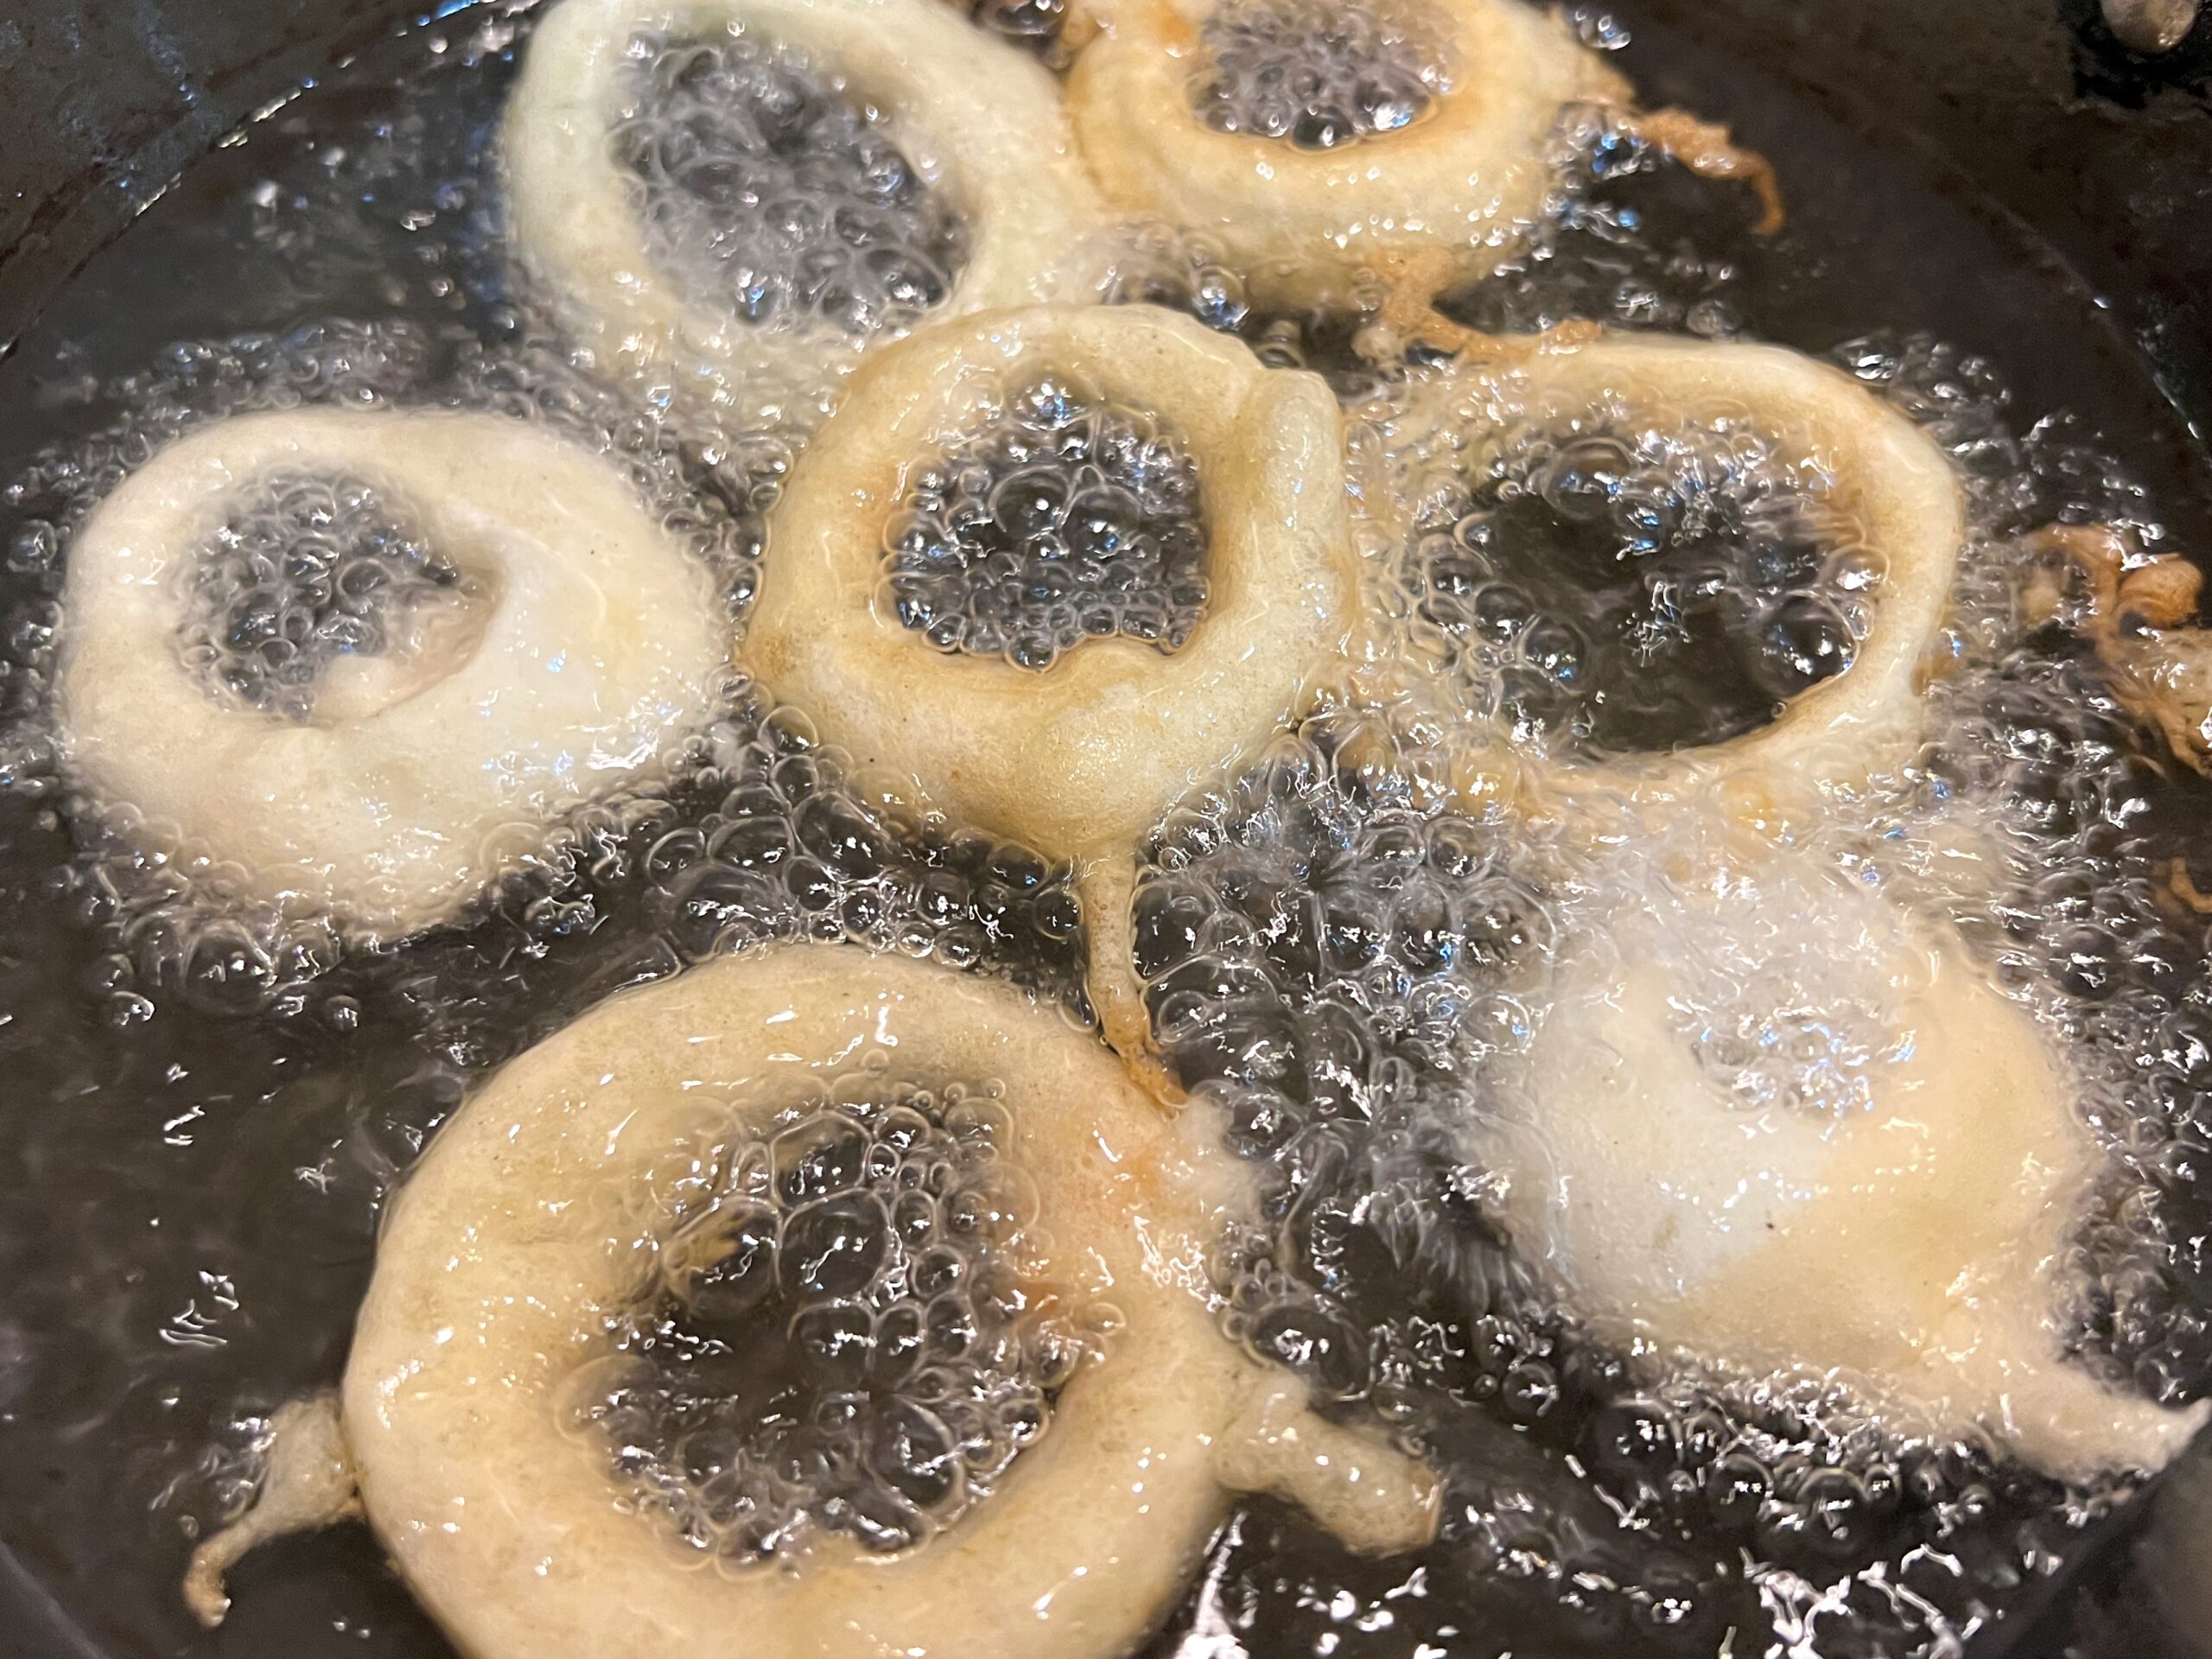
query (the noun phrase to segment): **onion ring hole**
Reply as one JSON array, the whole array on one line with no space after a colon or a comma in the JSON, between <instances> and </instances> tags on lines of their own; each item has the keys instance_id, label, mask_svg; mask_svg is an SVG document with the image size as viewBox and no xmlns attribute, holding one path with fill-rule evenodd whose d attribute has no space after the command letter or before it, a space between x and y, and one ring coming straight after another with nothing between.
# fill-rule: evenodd
<instances>
[{"instance_id":1,"label":"onion ring hole","mask_svg":"<svg viewBox=\"0 0 2212 1659\"><path fill-rule=\"evenodd\" d=\"M96 810L143 824L142 840L198 849L240 872L239 888L291 912L332 917L368 937L398 938L452 916L509 864L540 852L565 814L596 796L658 776L664 751L707 721L727 677L718 605L706 566L646 505L613 464L578 445L498 416L321 410L251 414L210 423L162 449L99 505L71 543L55 715L65 761Z\"/></svg>"},{"instance_id":2,"label":"onion ring hole","mask_svg":"<svg viewBox=\"0 0 2212 1659\"><path fill-rule=\"evenodd\" d=\"M684 41L640 34L625 54L633 67L621 103L629 114L608 135L614 156L634 178L649 258L696 294L715 294L754 327L788 318L822 320L857 338L908 322L944 301L965 260L966 224L885 133L884 112L854 98L840 77L823 73L802 54L749 36Z\"/></svg>"},{"instance_id":3,"label":"onion ring hole","mask_svg":"<svg viewBox=\"0 0 2212 1659\"><path fill-rule=\"evenodd\" d=\"M1180 443L1139 411L1103 406L1061 384L1041 379L1020 389L973 432L915 476L905 513L886 527L887 604L905 626L920 631L936 645L1044 670L1084 639L1120 634L1173 650L1191 635L1205 605L1205 531L1197 473Z\"/></svg>"},{"instance_id":4,"label":"onion ring hole","mask_svg":"<svg viewBox=\"0 0 2212 1659\"><path fill-rule=\"evenodd\" d=\"M652 1296L622 1321L614 1355L570 1379L569 1409L581 1433L600 1437L613 1473L667 1513L687 1542L735 1566L804 1553L815 1532L845 1535L868 1551L889 1554L916 1546L985 1499L1020 1452L1047 1431L1052 1400L1082 1359L1090 1339L1063 1302L1012 1271L1004 1245L1018 1229L1037 1225L1034 1192L997 1157L1005 1130L988 1096L953 1084L940 1090L848 1090L779 1114L772 1130L709 1148L700 1158L724 1174L709 1209L665 1248Z\"/></svg>"},{"instance_id":5,"label":"onion ring hole","mask_svg":"<svg viewBox=\"0 0 2212 1659\"><path fill-rule=\"evenodd\" d=\"M567 0L537 30L507 113L505 142L515 237L567 330L593 349L737 424L804 427L819 416L864 352L929 318L1037 299L1098 213L1066 133L1057 87L1040 65L932 0Z\"/></svg>"},{"instance_id":6,"label":"onion ring hole","mask_svg":"<svg viewBox=\"0 0 2212 1659\"><path fill-rule=\"evenodd\" d=\"M1499 717L1522 735L1548 734L1560 753L1643 753L1716 745L1773 723L1791 699L1849 668L1879 594L1880 568L1863 553L1836 547L1815 510L1822 480L1792 476L1754 430L1722 426L1699 432L1608 430L1593 422L1569 433L1531 433L1493 461L1457 517L1420 537L1415 578L1423 618L1493 658Z\"/></svg>"},{"instance_id":7,"label":"onion ring hole","mask_svg":"<svg viewBox=\"0 0 2212 1659\"><path fill-rule=\"evenodd\" d=\"M242 494L198 560L181 566L188 590L177 645L211 691L298 723L314 719L337 677L327 671L336 658L391 656L435 673L437 654L429 636L481 618L489 596L482 576L464 572L397 519L374 486L354 478L302 474L257 480ZM327 720L337 713L331 698L319 710Z\"/></svg>"},{"instance_id":8,"label":"onion ring hole","mask_svg":"<svg viewBox=\"0 0 2212 1659\"><path fill-rule=\"evenodd\" d=\"M1917 429L1839 371L1783 349L1636 335L1544 337L1496 361L1465 360L1382 394L1374 429L1394 460L1370 496L1399 504L1398 553L1376 599L1415 655L1440 664L1477 749L1540 756L1539 787L1558 799L1665 798L1732 779L1758 794L1859 785L1912 759L1927 721L1919 676L1935 643L1966 532L1964 497L1947 455Z\"/></svg>"},{"instance_id":9,"label":"onion ring hole","mask_svg":"<svg viewBox=\"0 0 2212 1659\"><path fill-rule=\"evenodd\" d=\"M1317 0L1230 0L1205 19L1199 35L1208 63L1193 78L1193 108L1208 127L1220 133L1245 133L1288 142L1302 149L1323 149L1410 126L1430 111L1438 95L1451 87L1449 46L1415 4L1325 4Z\"/></svg>"},{"instance_id":10,"label":"onion ring hole","mask_svg":"<svg viewBox=\"0 0 2212 1659\"><path fill-rule=\"evenodd\" d=\"M879 354L802 458L768 522L768 554L739 661L762 683L812 715L826 740L953 817L1079 864L1092 954L1091 996L1112 1039L1135 1064L1144 1049L1143 1013L1127 966L1128 899L1138 840L1192 784L1267 736L1297 708L1306 683L1338 658L1352 625L1357 580L1343 486L1341 424L1333 398L1316 376L1266 370L1244 346L1156 308L1023 309L929 329ZM887 538L904 562L916 494L935 500L948 454L963 448L1041 385L1079 390L1084 403L1118 412L1103 423L1060 428L1059 451L1118 431L1157 433L1137 472L1119 472L1136 499L1166 508L1165 520L1141 514L1138 550L1189 547L1188 516L1203 526L1204 607L1178 649L1164 655L1149 638L1089 637L1052 655L1043 630L1010 658L953 654L934 648L882 564ZM1063 536L1058 486L1007 499L1014 531L1031 531L1030 506ZM990 496L982 478L961 489L971 517ZM1170 457L1185 455L1198 487L1186 491ZM1170 584L1167 600L1199 597L1195 582ZM1168 619L1147 596L1123 612ZM1128 518L1127 502L1107 515L1116 535Z\"/></svg>"},{"instance_id":11,"label":"onion ring hole","mask_svg":"<svg viewBox=\"0 0 2212 1659\"><path fill-rule=\"evenodd\" d=\"M1403 1452L1310 1413L1303 1382L1245 1356L1217 1329L1209 1265L1251 1198L1203 1109L1172 1122L1095 1041L1010 986L837 946L794 946L720 961L605 1002L503 1069L443 1127L389 1209L340 1408L365 1513L417 1596L463 1650L488 1658L576 1649L638 1659L683 1643L715 1654L934 1652L1103 1659L1128 1650L1164 1611L1236 1491L1273 1491L1300 1503L1355 1548L1393 1551L1426 1542L1436 1522L1434 1481ZM219 1618L227 1534L203 1545L194 1580L203 1612Z\"/></svg>"}]
</instances>

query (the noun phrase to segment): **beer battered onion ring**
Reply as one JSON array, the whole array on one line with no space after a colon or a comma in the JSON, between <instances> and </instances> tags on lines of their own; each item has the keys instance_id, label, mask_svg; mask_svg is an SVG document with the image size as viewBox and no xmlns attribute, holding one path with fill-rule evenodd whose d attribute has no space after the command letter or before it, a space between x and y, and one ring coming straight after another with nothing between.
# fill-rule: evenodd
<instances>
[{"instance_id":1,"label":"beer battered onion ring","mask_svg":"<svg viewBox=\"0 0 2212 1659\"><path fill-rule=\"evenodd\" d=\"M1216 237L1255 297L1274 306L1339 306L1358 301L1374 276L1417 287L1423 306L1437 291L1488 275L1519 248L1558 179L1546 149L1564 105L1586 101L1627 108L1632 90L1558 18L1514 0L1421 0L1418 14L1447 57L1450 74L1425 111L1400 128L1314 150L1259 133L1216 131L1198 118L1192 85L1211 55L1200 31L1224 0L1135 0L1102 8L1103 29L1081 53L1069 84L1070 109L1081 152L1109 200L1125 210L1157 215ZM1766 206L1762 231L1778 227L1782 213L1770 167L1728 143L1726 131L1674 110L1624 118L1669 153L1707 176L1745 178L1758 186Z\"/></svg>"},{"instance_id":2,"label":"beer battered onion ring","mask_svg":"<svg viewBox=\"0 0 2212 1659\"><path fill-rule=\"evenodd\" d=\"M947 192L967 221L966 257L931 318L1040 300L1056 262L1100 220L1096 194L1075 154L1058 86L1040 65L936 0L563 0L537 29L506 114L504 143L512 228L527 263L550 289L565 324L580 338L647 373L668 376L742 420L807 424L820 400L870 346L816 318L759 327L691 294L648 257L630 180L609 149L609 127L630 38L645 29L723 36L740 28L811 55L887 116L887 132L931 188Z\"/></svg>"},{"instance_id":3,"label":"beer battered onion ring","mask_svg":"<svg viewBox=\"0 0 2212 1659\"><path fill-rule=\"evenodd\" d=\"M1311 1415L1297 1382L1249 1358L1217 1332L1204 1293L1209 1239L1249 1201L1242 1170L1200 1130L1204 1115L1169 1120L1099 1046L1008 985L839 946L804 945L721 961L606 1003L505 1067L441 1132L391 1205L344 1383L342 1413L365 1514L413 1590L462 1649L482 1659L584 1651L600 1659L655 1659L677 1647L710 1656L1019 1655L1027 1659L1100 1659L1129 1650L1165 1609L1237 1489L1294 1496L1357 1548L1416 1548L1433 1530L1435 1493L1427 1470L1374 1439ZM874 1058L887 1084L997 1082L1007 1130L1001 1156L1034 1182L1040 1224L1013 1242L1024 1273L1113 1306L1120 1320L1061 1391L1047 1428L976 1507L902 1555L872 1559L826 1537L788 1570L703 1573L664 1516L621 1505L601 1459L569 1436L557 1406L563 1382L604 1353L658 1247L692 1213L666 1197L666 1170L733 1129L756 1129ZM219 1583L196 1571L195 1584L219 1617Z\"/></svg>"},{"instance_id":4,"label":"beer battered onion ring","mask_svg":"<svg viewBox=\"0 0 2212 1659\"><path fill-rule=\"evenodd\" d=\"M727 671L721 611L703 565L655 521L622 475L594 454L519 422L483 415L321 410L262 413L212 423L171 445L118 486L71 542L55 709L66 765L99 804L130 808L156 828L243 869L254 893L280 905L327 913L369 937L403 937L450 916L527 848L511 832L545 824L609 787L649 776L671 741L706 720ZM479 590L457 622L404 654L333 657L309 717L295 721L231 697L193 671L180 644L192 566L243 489L276 475L334 474L369 483Z\"/></svg>"},{"instance_id":5,"label":"beer battered onion ring","mask_svg":"<svg viewBox=\"0 0 2212 1659\"><path fill-rule=\"evenodd\" d=\"M2120 1466L2154 1472L2183 1447L2207 1414L2114 1392L2064 1351L2064 1269L2070 1233L2105 1156L2075 1110L2081 1087L2057 1043L1986 977L1957 938L1788 851L1764 849L1694 874L1658 904L1617 906L1605 940L1586 939L1561 968L1554 1011L1541 1026L1484 1154L1509 1173L1509 1213L1522 1243L1551 1262L1577 1308L1606 1339L1757 1377L1769 1370L1840 1375L1904 1433L1987 1433L2048 1473L2083 1481Z\"/></svg>"},{"instance_id":6,"label":"beer battered onion ring","mask_svg":"<svg viewBox=\"0 0 2212 1659\"><path fill-rule=\"evenodd\" d=\"M740 660L759 679L813 715L824 736L870 767L910 779L924 798L965 820L1080 863L1091 944L1091 994L1111 1041L1134 1064L1145 1065L1148 1026L1128 958L1129 908L1137 842L1192 785L1277 729L1319 671L1338 659L1357 607L1337 404L1317 376L1265 369L1245 347L1164 310L1132 307L1002 312L931 329L878 356L801 460L768 524L768 550ZM902 624L880 591L885 524L906 500L908 475L1014 378L1063 374L1159 418L1187 446L1204 489L1209 601L1195 630L1173 654L1122 636L1084 640L1040 672L993 658L947 654Z\"/></svg>"},{"instance_id":7,"label":"beer battered onion ring","mask_svg":"<svg viewBox=\"0 0 2212 1659\"><path fill-rule=\"evenodd\" d=\"M1627 430L1748 423L1774 446L1777 461L1830 480L1815 503L1822 520L1847 531L1881 574L1868 599L1869 626L1847 669L1793 696L1770 724L1722 742L1664 753L1548 762L1534 777L1535 793L1558 802L1664 801L1719 785L1746 802L1780 803L1808 790L1856 787L1878 771L1909 760L1923 737L1922 674L1940 629L1967 531L1963 493L1947 456L1924 433L1840 371L1783 347L1569 329L1515 342L1470 338L1467 357L1413 390L1408 436L1456 419L1451 407L1471 399L1494 416L1465 435L1457 465L1471 475L1494 455L1501 432L1608 421Z\"/></svg>"}]
</instances>

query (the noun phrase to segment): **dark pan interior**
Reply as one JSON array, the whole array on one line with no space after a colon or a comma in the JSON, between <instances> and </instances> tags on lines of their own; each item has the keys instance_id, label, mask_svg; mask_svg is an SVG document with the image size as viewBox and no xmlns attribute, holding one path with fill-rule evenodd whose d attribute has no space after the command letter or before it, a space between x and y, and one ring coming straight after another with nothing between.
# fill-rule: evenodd
<instances>
[{"instance_id":1,"label":"dark pan interior","mask_svg":"<svg viewBox=\"0 0 2212 1659\"><path fill-rule=\"evenodd\" d=\"M1634 65L1648 102L1679 101L1722 118L1776 161L1796 200L1832 215L1824 264L1798 282L1770 282L1752 331L1821 351L1856 331L1881 296L1911 291L1915 324L2000 360L2026 409L2072 408L2104 432L2159 499L2182 546L2212 549L2212 24L2210 11L2180 48L2155 60L2132 54L2110 35L2091 0L1626 0L1612 9L1658 44ZM248 112L422 13L371 0L13 0L0 18L0 357L12 350L98 251ZM1977 1657L2063 1653L2078 1607L2123 1596L2130 1518L1975 1649ZM0 1548L0 1654L106 1659L16 1556ZM268 1582L264 1614L222 1651L270 1653L287 1617L318 1617L313 1592ZM286 1555L299 1582L351 1571L372 1553L365 1539L312 1541ZM1864 173L1867 155L1956 210L1938 223L1893 214L1882 178Z\"/></svg>"}]
</instances>

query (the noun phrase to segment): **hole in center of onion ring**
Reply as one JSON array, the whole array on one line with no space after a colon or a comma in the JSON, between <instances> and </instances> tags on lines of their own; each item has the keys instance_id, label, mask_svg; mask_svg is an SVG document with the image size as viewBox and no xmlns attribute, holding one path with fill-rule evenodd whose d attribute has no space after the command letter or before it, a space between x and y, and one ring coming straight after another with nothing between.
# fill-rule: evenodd
<instances>
[{"instance_id":1,"label":"hole in center of onion ring","mask_svg":"<svg viewBox=\"0 0 2212 1659\"><path fill-rule=\"evenodd\" d=\"M884 569L887 610L941 649L1002 657L1017 666L1041 670L1087 638L1121 634L1176 650L1198 626L1206 601L1205 531L1197 466L1179 440L1143 413L1085 395L1059 379L1033 381L989 410L970 433L912 474L906 510L887 527Z\"/></svg>"},{"instance_id":2,"label":"hole in center of onion ring","mask_svg":"<svg viewBox=\"0 0 2212 1659\"><path fill-rule=\"evenodd\" d=\"M614 1322L614 1351L580 1369L563 1389L564 1421L604 1455L609 1472L671 1523L686 1544L732 1569L791 1557L823 1534L848 1537L868 1553L893 1554L919 1545L989 1496L1014 1459L1046 1432L1054 1400L1087 1352L1063 1300L1022 1276L1019 1233L1033 1221L1037 1201L1026 1176L1001 1158L1005 1114L989 1095L955 1084L934 1090L889 1085L869 1075L784 1111L759 1135L741 1130L680 1157L663 1197L682 1217L639 1303Z\"/></svg>"},{"instance_id":3,"label":"hole in center of onion ring","mask_svg":"<svg viewBox=\"0 0 2212 1659\"><path fill-rule=\"evenodd\" d=\"M289 472L254 481L237 495L196 557L185 562L176 648L214 695L291 723L323 723L365 717L445 677L480 642L495 596L493 579L423 538L402 507L359 478Z\"/></svg>"},{"instance_id":4,"label":"hole in center of onion ring","mask_svg":"<svg viewBox=\"0 0 2212 1659\"><path fill-rule=\"evenodd\" d=\"M1517 731L1604 753L1656 753L1725 741L1770 724L1790 699L1848 669L1866 632L1878 565L1853 552L1849 531L1821 508L1821 480L1784 463L1759 434L1737 424L1683 433L1580 423L1524 435L1491 462L1450 518L1440 513L1415 548L1417 600L1427 619L1460 638L1485 658L1499 715Z\"/></svg>"},{"instance_id":5,"label":"hole in center of onion ring","mask_svg":"<svg viewBox=\"0 0 2212 1659\"><path fill-rule=\"evenodd\" d=\"M1193 106L1202 120L1214 130L1281 140L1306 149L1324 149L1408 127L1423 118L1450 80L1449 51L1441 32L1413 5L1395 3L1322 4L1317 0L1231 0L1209 17L1201 32L1211 64L1193 86Z\"/></svg>"},{"instance_id":6,"label":"hole in center of onion ring","mask_svg":"<svg viewBox=\"0 0 2212 1659\"><path fill-rule=\"evenodd\" d=\"M818 318L860 338L906 324L946 298L968 255L966 219L891 137L887 112L799 50L734 29L726 38L684 39L642 33L632 39L622 110L608 137L614 161L632 178L649 258L701 296L721 301L747 323L770 327Z\"/></svg>"}]
</instances>

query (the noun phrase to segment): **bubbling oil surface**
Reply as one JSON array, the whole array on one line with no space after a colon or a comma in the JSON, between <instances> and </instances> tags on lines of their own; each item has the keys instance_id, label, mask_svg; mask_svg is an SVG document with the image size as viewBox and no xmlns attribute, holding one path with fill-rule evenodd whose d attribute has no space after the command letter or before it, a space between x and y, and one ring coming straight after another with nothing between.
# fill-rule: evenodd
<instances>
[{"instance_id":1,"label":"bubbling oil surface","mask_svg":"<svg viewBox=\"0 0 2212 1659\"><path fill-rule=\"evenodd\" d=\"M1198 118L1217 132L1246 133L1310 149L1332 149L1364 137L1395 132L1417 122L1449 84L1452 66L1439 30L1416 4L1375 3L1320 5L1307 0L1231 0L1207 18L1201 35L1211 63L1193 85Z\"/></svg>"},{"instance_id":2,"label":"bubbling oil surface","mask_svg":"<svg viewBox=\"0 0 2212 1659\"><path fill-rule=\"evenodd\" d=\"M636 181L648 254L662 270L680 275L696 296L729 307L746 324L771 327L818 318L858 339L909 322L944 298L965 260L967 228L957 207L924 176L889 134L887 115L796 49L753 36L676 40L642 35L631 42L626 106L609 132L609 150Z\"/></svg>"},{"instance_id":3,"label":"bubbling oil surface","mask_svg":"<svg viewBox=\"0 0 2212 1659\"><path fill-rule=\"evenodd\" d=\"M433 616L484 601L483 588L412 531L373 486L356 479L287 474L257 481L226 516L187 577L187 620L178 632L178 649L213 691L289 721L304 721L313 715L321 671L338 655L411 654Z\"/></svg>"},{"instance_id":4,"label":"bubbling oil surface","mask_svg":"<svg viewBox=\"0 0 2212 1659\"><path fill-rule=\"evenodd\" d=\"M1590 422L1560 432L1537 427L1509 437L1410 546L1414 612L1452 642L1464 696L1488 723L1554 737L1555 751L1650 752L1723 742L1772 721L1792 697L1847 670L1867 626L1866 605L1878 601L1879 567L1824 535L1817 507L1829 480L1780 462L1755 426L1621 433Z\"/></svg>"},{"instance_id":5,"label":"bubbling oil surface","mask_svg":"<svg viewBox=\"0 0 2212 1659\"><path fill-rule=\"evenodd\" d=\"M1085 639L1123 635L1173 650L1196 628L1206 600L1205 527L1198 470L1180 442L1146 413L1100 402L1049 379L1016 389L963 439L914 474L905 513L887 525L884 567L889 612L941 649L1002 658L1020 667L1042 671Z\"/></svg>"},{"instance_id":6,"label":"bubbling oil surface","mask_svg":"<svg viewBox=\"0 0 2212 1659\"><path fill-rule=\"evenodd\" d=\"M614 1353L573 1375L563 1389L575 1432L597 1449L618 1484L671 1522L684 1544L730 1571L796 1558L817 1533L843 1535L875 1554L912 1550L980 1503L1050 1425L1052 1398L1086 1351L1065 1306L1013 1270L1005 1246L1038 1216L1026 1176L1001 1156L1006 1128L990 1096L958 1083L878 1096L865 1080L781 1114L770 1133L713 1144L691 1154L684 1179L706 1190L681 1232L665 1245L656 1281L616 1332Z\"/></svg>"},{"instance_id":7,"label":"bubbling oil surface","mask_svg":"<svg viewBox=\"0 0 2212 1659\"><path fill-rule=\"evenodd\" d=\"M741 620L767 506L792 451L775 433L695 433L581 375L508 282L488 149L522 25L511 15L467 13L396 41L217 151L60 300L52 327L3 368L10 462L0 494L6 791L0 792L0 1046L12 1077L0 1225L0 1534L113 1646L422 1659L448 1651L355 1529L280 1547L247 1564L220 1643L189 1627L174 1591L191 1539L247 1501L272 1408L336 1378L372 1259L379 1202L477 1077L612 991L766 938L844 938L1014 977L1079 1014L1084 938L1067 868L910 809L741 684L654 789L592 807L461 922L399 948L365 952L315 922L242 909L219 858L144 844L124 804L78 801L55 766L43 709L69 532L171 435L226 413L322 402L493 408L620 456L644 498L708 563ZM1425 1446L1448 1483L1440 1538L1410 1559L1357 1560L1275 1504L1240 1507L1151 1654L1948 1654L2015 1606L2131 1497L2125 1482L2066 1489L1983 1444L1900 1440L1836 1386L1651 1373L1589 1337L1527 1243L1511 1238L1463 1134L1548 1012L1547 974L1561 943L1651 888L1659 842L1592 852L1444 808L1450 725L1411 702L1321 709L1238 774L1202 785L1147 849L1138 949L1155 1026L1186 1081L1222 1096L1265 1204L1223 1264L1230 1336ZM2159 506L2087 435L2009 402L1991 364L1884 326L1970 319L1861 284L1848 200L1799 200L1800 240L1773 254L1602 113L1571 112L1558 137L1570 181L1525 254L1451 307L1488 327L1538 327L1573 315L1726 337L1745 327L1834 358L1937 436L1972 484L1976 532L1929 747L1819 830L1810 856L1961 930L1981 961L2069 1047L2111 1171L2075 1237L2065 1327L2077 1362L2152 1398L2185 1402L2212 1390L2205 1242L2212 1237L2212 999L2203 922L2172 901L2171 859L2201 856L2204 787L2146 754L2074 639L2018 620L2006 542L2051 518L2121 522L2160 540ZM1344 319L1259 314L1201 239L1134 235L1104 297L1173 304L1332 380L1352 416L1355 454L1389 443L1394 385L1357 359ZM743 1397L742 1380L674 1400L661 1359L712 1347L710 1321L670 1286L627 1332L645 1424ZM1751 1089L1848 1098L1849 1053L1793 1049L1746 986L1724 1063ZM1367 522L1375 602L1405 664L1467 684L1415 562ZM987 3L985 22L1052 54L1059 10ZM884 1466L926 1473L912 1438ZM2139 1630L2107 1654L2159 1652Z\"/></svg>"}]
</instances>

